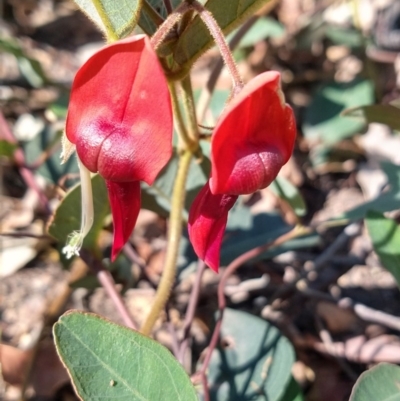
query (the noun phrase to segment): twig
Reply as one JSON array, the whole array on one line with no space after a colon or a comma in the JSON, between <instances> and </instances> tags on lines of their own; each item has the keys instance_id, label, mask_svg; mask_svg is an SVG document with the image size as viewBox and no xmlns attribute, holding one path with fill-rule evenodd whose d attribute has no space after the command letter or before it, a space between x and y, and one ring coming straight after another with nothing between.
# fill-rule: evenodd
<instances>
[{"instance_id":1,"label":"twig","mask_svg":"<svg viewBox=\"0 0 400 401\"><path fill-rule=\"evenodd\" d=\"M224 272L218 286L218 306L219 314L212 336L201 370L194 376L200 378L203 383L204 392L208 394L208 389L207 380L205 379L207 370L211 359L212 354L217 345L221 329L224 310L226 306L226 301L224 291L227 280L240 266L271 248L271 247L280 245L293 238L309 233L308 229L302 226L296 226L296 227L269 243L252 249L241 255L231 262Z\"/></svg>"},{"instance_id":2,"label":"twig","mask_svg":"<svg viewBox=\"0 0 400 401\"><path fill-rule=\"evenodd\" d=\"M170 333L172 341L172 351L175 357L178 359L180 353L178 340L177 333L173 324L170 320L167 325L169 333Z\"/></svg>"},{"instance_id":3,"label":"twig","mask_svg":"<svg viewBox=\"0 0 400 401\"><path fill-rule=\"evenodd\" d=\"M361 223L352 223L346 227L330 246L325 249L314 261L308 263L308 269L304 271L294 280L278 288L275 292L271 297L271 302L285 295L296 288L297 284L302 280L306 279L310 272L311 271L316 272L323 268L328 261L342 248L346 245L349 240L359 234L361 226Z\"/></svg>"},{"instance_id":4,"label":"twig","mask_svg":"<svg viewBox=\"0 0 400 401\"><path fill-rule=\"evenodd\" d=\"M325 328L321 318L316 314L316 322L319 334L319 335L327 350L329 350L332 354L340 366L350 379L354 381L358 378L358 374L354 372L354 371L349 365L346 360L334 354L334 347L332 338L328 330Z\"/></svg>"},{"instance_id":5,"label":"twig","mask_svg":"<svg viewBox=\"0 0 400 401\"><path fill-rule=\"evenodd\" d=\"M400 331L400 317L395 316L367 306L363 304L356 302L352 299L347 297L346 298L336 299L332 296L323 292L314 289L308 288L306 282L302 282L301 285L296 286L297 290L303 295L310 298L315 298L336 304L340 308L353 310L356 315L363 320L368 322L380 324L394 330Z\"/></svg>"},{"instance_id":6,"label":"twig","mask_svg":"<svg viewBox=\"0 0 400 401\"><path fill-rule=\"evenodd\" d=\"M80 255L81 257L91 270L95 272L98 280L113 303L125 325L130 328L136 330L138 329L138 327L133 320L119 292L117 291L114 279L108 270L106 270L100 261L92 256L87 250L81 248Z\"/></svg>"},{"instance_id":7,"label":"twig","mask_svg":"<svg viewBox=\"0 0 400 401\"><path fill-rule=\"evenodd\" d=\"M178 358L179 362L183 364L187 347L188 346L190 330L192 325L195 314L199 296L201 286L202 278L204 272L206 267L205 262L199 259L195 280L191 292L190 297L187 308L183 329L183 338L181 342Z\"/></svg>"},{"instance_id":8,"label":"twig","mask_svg":"<svg viewBox=\"0 0 400 401\"><path fill-rule=\"evenodd\" d=\"M123 248L123 252L126 257L132 262L137 264L142 270L144 270L146 266L144 261L137 253L133 247L128 241L124 246Z\"/></svg>"}]
</instances>

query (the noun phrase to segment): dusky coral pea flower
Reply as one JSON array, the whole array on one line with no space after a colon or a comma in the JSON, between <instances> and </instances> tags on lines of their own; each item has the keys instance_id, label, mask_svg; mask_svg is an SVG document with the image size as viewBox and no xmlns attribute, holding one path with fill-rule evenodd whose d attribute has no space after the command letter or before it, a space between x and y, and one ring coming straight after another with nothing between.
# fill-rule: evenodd
<instances>
[{"instance_id":1,"label":"dusky coral pea flower","mask_svg":"<svg viewBox=\"0 0 400 401\"><path fill-rule=\"evenodd\" d=\"M249 194L266 187L275 179L281 168L289 159L293 149L296 133L296 125L292 109L285 102L283 93L281 89L279 72L271 71L259 75L249 82L227 106L216 126L212 136L211 147L211 178L194 201L189 214L189 237L197 255L207 263L213 270L218 271L221 245L229 211L235 202L238 195Z\"/></svg>"},{"instance_id":2,"label":"dusky coral pea flower","mask_svg":"<svg viewBox=\"0 0 400 401\"><path fill-rule=\"evenodd\" d=\"M131 234L140 209L140 181L145 181L150 186L171 157L173 124L171 104L167 81L156 54L146 36L138 35L114 43L103 48L95 54L80 68L73 82L66 124L66 135L69 141L76 146L78 157L83 166L92 172L98 172L105 179L114 223L114 236L112 252L112 259L114 259ZM83 238L74 238L65 251L68 255L76 254ZM83 186L85 178L82 182L82 193L85 189ZM81 234L88 229L81 228Z\"/></svg>"}]
</instances>

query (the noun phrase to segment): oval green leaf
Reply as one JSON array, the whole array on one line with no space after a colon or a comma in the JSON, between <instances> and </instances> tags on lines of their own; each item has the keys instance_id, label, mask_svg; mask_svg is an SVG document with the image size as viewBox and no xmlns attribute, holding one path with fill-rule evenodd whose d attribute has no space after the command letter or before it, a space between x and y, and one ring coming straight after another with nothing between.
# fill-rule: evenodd
<instances>
[{"instance_id":1,"label":"oval green leaf","mask_svg":"<svg viewBox=\"0 0 400 401\"><path fill-rule=\"evenodd\" d=\"M399 247L400 241L400 228L396 221L386 218L382 213L374 211L369 211L366 216L365 222L372 241L373 247L383 265L395 278L399 287L400 287L400 251Z\"/></svg>"},{"instance_id":2,"label":"oval green leaf","mask_svg":"<svg viewBox=\"0 0 400 401\"><path fill-rule=\"evenodd\" d=\"M105 33L110 30L119 38L127 37L133 30L137 24L139 18L141 5L141 0L74 0L83 12L97 25L99 29Z\"/></svg>"},{"instance_id":3,"label":"oval green leaf","mask_svg":"<svg viewBox=\"0 0 400 401\"><path fill-rule=\"evenodd\" d=\"M90 401L102 399L139 401L197 401L196 393L186 373L179 363L165 347L153 340L137 332L109 321L94 314L71 311L63 315L55 325L53 331L58 354L68 371L76 391L81 400Z\"/></svg>"},{"instance_id":4,"label":"oval green leaf","mask_svg":"<svg viewBox=\"0 0 400 401\"><path fill-rule=\"evenodd\" d=\"M272 0L208 0L205 5L206 9L211 13L225 34L227 34L237 27L265 4ZM176 45L174 53L174 59L177 64L185 69L191 66L197 59L202 54L214 44L213 40L207 28L197 15L193 21L181 35Z\"/></svg>"},{"instance_id":5,"label":"oval green leaf","mask_svg":"<svg viewBox=\"0 0 400 401\"><path fill-rule=\"evenodd\" d=\"M399 108L394 106L390 104L374 104L376 105L365 106L354 108L348 109L343 112L344 117L345 116L357 118L366 123L378 123L385 124L391 128L395 130L400 131L400 112Z\"/></svg>"},{"instance_id":6,"label":"oval green leaf","mask_svg":"<svg viewBox=\"0 0 400 401\"><path fill-rule=\"evenodd\" d=\"M342 83L334 82L329 83L320 87L315 94L313 99L306 111L303 129L305 137L313 141L317 141L330 146L363 130L365 126L365 122L344 117L341 113L348 108L367 105L372 103L374 98L372 82L365 80L356 79L351 82Z\"/></svg>"},{"instance_id":7,"label":"oval green leaf","mask_svg":"<svg viewBox=\"0 0 400 401\"><path fill-rule=\"evenodd\" d=\"M352 391L351 396L349 401L400 401L400 367L389 364L380 364L363 373L357 381Z\"/></svg>"},{"instance_id":8,"label":"oval green leaf","mask_svg":"<svg viewBox=\"0 0 400 401\"><path fill-rule=\"evenodd\" d=\"M215 350L212 356L209 369L210 400L218 401L241 400L264 401L277 401L281 399L292 379L291 370L294 360L294 351L288 339L283 336L278 329L267 322L257 317L243 312L230 309L225 309L221 333L221 337L224 348Z\"/></svg>"},{"instance_id":9,"label":"oval green leaf","mask_svg":"<svg viewBox=\"0 0 400 401\"><path fill-rule=\"evenodd\" d=\"M276 195L288 203L293 210L297 216L304 216L307 211L305 203L302 196L296 187L288 180L282 176L279 176L271 183L270 188Z\"/></svg>"}]
</instances>

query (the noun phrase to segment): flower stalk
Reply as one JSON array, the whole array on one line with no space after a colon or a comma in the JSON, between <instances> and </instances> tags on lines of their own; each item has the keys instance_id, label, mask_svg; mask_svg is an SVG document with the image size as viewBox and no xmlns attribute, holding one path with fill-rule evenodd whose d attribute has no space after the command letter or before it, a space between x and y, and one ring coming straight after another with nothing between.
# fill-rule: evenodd
<instances>
[{"instance_id":1,"label":"flower stalk","mask_svg":"<svg viewBox=\"0 0 400 401\"><path fill-rule=\"evenodd\" d=\"M68 237L66 246L62 250L66 257L68 259L75 255L79 257L79 252L82 246L84 239L89 232L93 224L94 218L94 214L93 199L91 177L90 172L83 164L77 156L80 175L81 187L81 226L79 231L75 231Z\"/></svg>"},{"instance_id":2,"label":"flower stalk","mask_svg":"<svg viewBox=\"0 0 400 401\"><path fill-rule=\"evenodd\" d=\"M223 33L217 22L213 16L201 3L196 0L191 2L191 8L194 9L207 27L215 42L219 49L224 62L229 71L232 80L233 86L233 98L242 89L244 85L239 73L231 51Z\"/></svg>"},{"instance_id":3,"label":"flower stalk","mask_svg":"<svg viewBox=\"0 0 400 401\"><path fill-rule=\"evenodd\" d=\"M157 290L156 296L149 314L140 330L144 335L150 335L155 324L169 297L175 280L179 245L182 231L182 213L184 204L186 189L186 182L190 165L192 158L192 153L186 149L180 156L179 165L172 196L172 201L169 225L168 234L168 245L163 273L159 284Z\"/></svg>"}]
</instances>

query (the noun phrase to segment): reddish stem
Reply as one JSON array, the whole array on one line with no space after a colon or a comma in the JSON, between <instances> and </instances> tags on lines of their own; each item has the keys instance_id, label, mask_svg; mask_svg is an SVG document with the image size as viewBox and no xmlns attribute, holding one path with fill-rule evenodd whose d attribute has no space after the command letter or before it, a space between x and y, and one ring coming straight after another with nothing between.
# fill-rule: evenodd
<instances>
[{"instance_id":1,"label":"reddish stem","mask_svg":"<svg viewBox=\"0 0 400 401\"><path fill-rule=\"evenodd\" d=\"M218 286L218 304L219 314L205 358L201 369L199 373L195 375L199 377L202 380L204 388L204 392L208 394L208 387L207 380L204 381L213 351L217 346L220 335L224 310L226 306L226 301L224 293L225 286L228 279L238 268L248 261L256 257L274 246L277 246L301 234L305 233L304 229L302 230L297 227L279 237L270 243L251 249L238 257L229 264L222 276Z\"/></svg>"},{"instance_id":2,"label":"reddish stem","mask_svg":"<svg viewBox=\"0 0 400 401\"><path fill-rule=\"evenodd\" d=\"M200 3L196 0L191 2L191 8L195 10L199 15L202 20L208 29L220 51L222 57L225 65L227 66L233 82L233 98L243 87L243 82L241 78L231 52L229 46L221 29L211 13Z\"/></svg>"}]
</instances>

